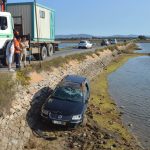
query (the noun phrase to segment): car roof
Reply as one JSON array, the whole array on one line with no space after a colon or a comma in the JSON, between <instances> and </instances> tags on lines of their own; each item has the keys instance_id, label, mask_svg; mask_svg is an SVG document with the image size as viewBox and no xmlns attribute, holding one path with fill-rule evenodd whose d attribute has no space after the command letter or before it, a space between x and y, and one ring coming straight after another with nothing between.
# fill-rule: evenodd
<instances>
[{"instance_id":1,"label":"car roof","mask_svg":"<svg viewBox=\"0 0 150 150\"><path fill-rule=\"evenodd\" d=\"M81 76L75 75L68 75L62 80L65 82L71 82L81 84L84 82L85 82L86 78Z\"/></svg>"}]
</instances>

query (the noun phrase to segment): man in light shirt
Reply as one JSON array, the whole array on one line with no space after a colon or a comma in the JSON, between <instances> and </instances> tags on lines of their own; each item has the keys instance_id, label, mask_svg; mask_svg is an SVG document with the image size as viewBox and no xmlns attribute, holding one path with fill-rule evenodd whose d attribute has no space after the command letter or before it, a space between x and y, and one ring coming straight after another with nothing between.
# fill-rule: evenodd
<instances>
[{"instance_id":1,"label":"man in light shirt","mask_svg":"<svg viewBox=\"0 0 150 150\"><path fill-rule=\"evenodd\" d=\"M29 48L29 44L28 41L27 41L25 36L22 37L21 46L22 50L21 57L21 61L23 61L24 65L25 68L26 66L26 58L27 52L27 48Z\"/></svg>"},{"instance_id":2,"label":"man in light shirt","mask_svg":"<svg viewBox=\"0 0 150 150\"><path fill-rule=\"evenodd\" d=\"M15 51L14 46L14 40L11 40L8 44L6 50L6 57L8 64L8 70L12 72L14 72L14 70L13 70L11 65L12 65L14 54L14 49Z\"/></svg>"}]
</instances>

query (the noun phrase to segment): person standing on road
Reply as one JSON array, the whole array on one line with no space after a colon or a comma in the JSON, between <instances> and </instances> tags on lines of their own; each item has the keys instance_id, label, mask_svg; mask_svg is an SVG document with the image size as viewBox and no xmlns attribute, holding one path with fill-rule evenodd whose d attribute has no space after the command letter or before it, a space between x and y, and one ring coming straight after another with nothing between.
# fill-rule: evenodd
<instances>
[{"instance_id":1,"label":"person standing on road","mask_svg":"<svg viewBox=\"0 0 150 150\"><path fill-rule=\"evenodd\" d=\"M6 59L8 63L8 70L12 72L16 71L14 70L13 70L11 66L13 61L14 51L14 40L13 40L9 42L6 49Z\"/></svg>"},{"instance_id":2,"label":"person standing on road","mask_svg":"<svg viewBox=\"0 0 150 150\"><path fill-rule=\"evenodd\" d=\"M23 61L24 65L25 68L26 66L26 58L27 52L27 48L29 48L29 46L28 41L27 41L25 36L23 37L22 38L21 44L22 50L21 57L21 61Z\"/></svg>"},{"instance_id":3,"label":"person standing on road","mask_svg":"<svg viewBox=\"0 0 150 150\"><path fill-rule=\"evenodd\" d=\"M21 39L20 36L16 36L14 39L15 55L16 69L20 69L20 56L22 51L20 41L21 43Z\"/></svg>"}]
</instances>

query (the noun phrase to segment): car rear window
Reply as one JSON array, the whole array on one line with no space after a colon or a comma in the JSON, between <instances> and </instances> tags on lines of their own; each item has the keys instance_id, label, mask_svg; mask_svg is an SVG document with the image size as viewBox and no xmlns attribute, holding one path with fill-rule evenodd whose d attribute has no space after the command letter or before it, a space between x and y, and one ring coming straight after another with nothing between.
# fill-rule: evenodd
<instances>
[{"instance_id":1,"label":"car rear window","mask_svg":"<svg viewBox=\"0 0 150 150\"><path fill-rule=\"evenodd\" d=\"M0 16L0 30L6 30L7 28L7 18L2 16Z\"/></svg>"}]
</instances>

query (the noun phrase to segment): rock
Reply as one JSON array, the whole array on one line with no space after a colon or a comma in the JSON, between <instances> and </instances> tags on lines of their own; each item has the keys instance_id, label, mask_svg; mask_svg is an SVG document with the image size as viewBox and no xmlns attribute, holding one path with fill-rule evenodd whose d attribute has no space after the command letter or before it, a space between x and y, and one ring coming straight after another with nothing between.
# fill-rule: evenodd
<instances>
[{"instance_id":1,"label":"rock","mask_svg":"<svg viewBox=\"0 0 150 150\"><path fill-rule=\"evenodd\" d=\"M68 135L67 131L66 133L65 131L64 135Z\"/></svg>"},{"instance_id":2,"label":"rock","mask_svg":"<svg viewBox=\"0 0 150 150\"><path fill-rule=\"evenodd\" d=\"M112 145L110 148L111 150L115 148L113 147Z\"/></svg>"},{"instance_id":3,"label":"rock","mask_svg":"<svg viewBox=\"0 0 150 150\"><path fill-rule=\"evenodd\" d=\"M106 141L103 141L104 146L106 143Z\"/></svg>"},{"instance_id":4,"label":"rock","mask_svg":"<svg viewBox=\"0 0 150 150\"><path fill-rule=\"evenodd\" d=\"M11 108L10 109L10 113L13 114L15 113L15 109Z\"/></svg>"},{"instance_id":5,"label":"rock","mask_svg":"<svg viewBox=\"0 0 150 150\"><path fill-rule=\"evenodd\" d=\"M17 145L18 144L18 140L14 139L13 138L11 142L13 145Z\"/></svg>"},{"instance_id":6,"label":"rock","mask_svg":"<svg viewBox=\"0 0 150 150\"><path fill-rule=\"evenodd\" d=\"M80 148L81 148L81 145L76 146Z\"/></svg>"},{"instance_id":7,"label":"rock","mask_svg":"<svg viewBox=\"0 0 150 150\"><path fill-rule=\"evenodd\" d=\"M118 146L115 144L111 145L115 148Z\"/></svg>"},{"instance_id":8,"label":"rock","mask_svg":"<svg viewBox=\"0 0 150 150\"><path fill-rule=\"evenodd\" d=\"M29 132L25 132L24 135L27 139L28 138L30 137L30 133Z\"/></svg>"},{"instance_id":9,"label":"rock","mask_svg":"<svg viewBox=\"0 0 150 150\"><path fill-rule=\"evenodd\" d=\"M115 123L112 121L108 121L109 125L113 125Z\"/></svg>"},{"instance_id":10,"label":"rock","mask_svg":"<svg viewBox=\"0 0 150 150\"><path fill-rule=\"evenodd\" d=\"M120 106L121 109L125 109L125 106Z\"/></svg>"},{"instance_id":11,"label":"rock","mask_svg":"<svg viewBox=\"0 0 150 150\"><path fill-rule=\"evenodd\" d=\"M0 118L3 118L3 114L4 113L0 112Z\"/></svg>"},{"instance_id":12,"label":"rock","mask_svg":"<svg viewBox=\"0 0 150 150\"><path fill-rule=\"evenodd\" d=\"M120 112L119 116L120 115L121 117L124 113L125 112Z\"/></svg>"},{"instance_id":13,"label":"rock","mask_svg":"<svg viewBox=\"0 0 150 150\"><path fill-rule=\"evenodd\" d=\"M73 143L69 143L68 147L72 148L70 149L74 148L74 147Z\"/></svg>"},{"instance_id":14,"label":"rock","mask_svg":"<svg viewBox=\"0 0 150 150\"><path fill-rule=\"evenodd\" d=\"M68 137L68 140L73 140L73 137Z\"/></svg>"},{"instance_id":15,"label":"rock","mask_svg":"<svg viewBox=\"0 0 150 150\"><path fill-rule=\"evenodd\" d=\"M73 142L73 146L76 147L79 145L76 141L74 144Z\"/></svg>"},{"instance_id":16,"label":"rock","mask_svg":"<svg viewBox=\"0 0 150 150\"><path fill-rule=\"evenodd\" d=\"M20 132L23 132L24 134L25 129L26 128L22 127L20 128Z\"/></svg>"},{"instance_id":17,"label":"rock","mask_svg":"<svg viewBox=\"0 0 150 150\"><path fill-rule=\"evenodd\" d=\"M23 128L26 124L25 120L22 120L21 122L21 126L23 126Z\"/></svg>"},{"instance_id":18,"label":"rock","mask_svg":"<svg viewBox=\"0 0 150 150\"><path fill-rule=\"evenodd\" d=\"M128 126L131 127L134 125L130 123L129 122Z\"/></svg>"},{"instance_id":19,"label":"rock","mask_svg":"<svg viewBox=\"0 0 150 150\"><path fill-rule=\"evenodd\" d=\"M107 134L107 132L104 136L104 139L110 139L112 137L111 134Z\"/></svg>"}]
</instances>

